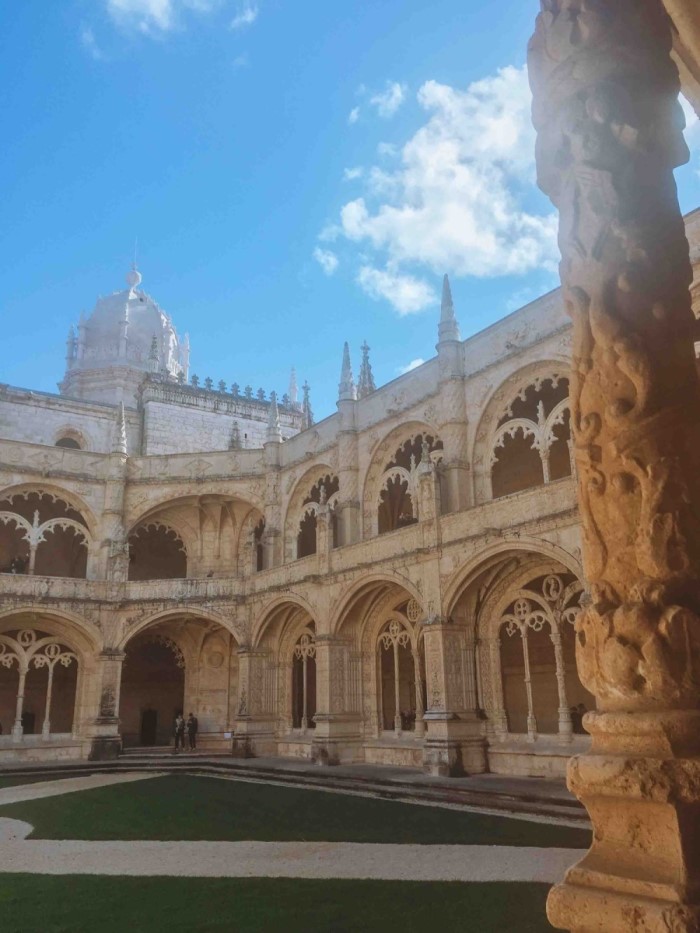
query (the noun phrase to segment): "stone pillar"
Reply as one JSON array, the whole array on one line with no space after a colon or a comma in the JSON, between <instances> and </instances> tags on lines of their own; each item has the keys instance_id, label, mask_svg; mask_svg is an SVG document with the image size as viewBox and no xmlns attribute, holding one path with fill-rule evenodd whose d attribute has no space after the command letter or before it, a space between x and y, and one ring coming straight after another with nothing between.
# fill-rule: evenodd
<instances>
[{"instance_id":1,"label":"stone pillar","mask_svg":"<svg viewBox=\"0 0 700 933\"><path fill-rule=\"evenodd\" d=\"M452 776L468 773L483 773L486 769L485 742L475 706L467 707L467 688L469 683L465 663L468 657L466 630L461 626L438 619L423 624L423 635L426 665L427 707L424 717L427 733L424 749L424 769L430 773L445 776Z\"/></svg>"},{"instance_id":2,"label":"stone pillar","mask_svg":"<svg viewBox=\"0 0 700 933\"><path fill-rule=\"evenodd\" d=\"M440 363L440 405L442 416L440 426L440 435L444 448L444 455L441 467L443 482L442 511L446 513L460 511L470 507L472 501L470 472L467 455L468 441L468 426L465 387L463 374L451 374L453 367L445 362L446 350L445 345L438 345ZM456 363L461 369L462 349L461 342L456 345ZM448 359L450 363L455 354L451 353Z\"/></svg>"},{"instance_id":3,"label":"stone pillar","mask_svg":"<svg viewBox=\"0 0 700 933\"><path fill-rule=\"evenodd\" d=\"M106 648L97 657L97 662L92 672L92 689L88 688L89 705L95 710L95 718L88 724L88 730L91 741L89 760L111 760L117 758L121 750L119 707L122 668L126 653L117 649Z\"/></svg>"},{"instance_id":4,"label":"stone pillar","mask_svg":"<svg viewBox=\"0 0 700 933\"><path fill-rule=\"evenodd\" d=\"M358 542L360 535L360 502L358 474L358 447L356 425L356 412L357 402L349 398L340 398L337 404L342 426L338 434L338 462L339 492L337 510L339 547Z\"/></svg>"},{"instance_id":5,"label":"stone pillar","mask_svg":"<svg viewBox=\"0 0 700 933\"><path fill-rule=\"evenodd\" d=\"M331 635L316 635L316 696L317 710L314 718L315 728L312 749L312 756L315 762L321 765L338 765L344 751L347 758L353 758L351 746L360 743L360 717L358 713L349 711L350 671L349 645L347 641Z\"/></svg>"},{"instance_id":6,"label":"stone pillar","mask_svg":"<svg viewBox=\"0 0 700 933\"><path fill-rule=\"evenodd\" d=\"M330 570L330 552L332 548L332 530L330 526L331 519L329 507L324 501L319 507L316 516L316 551L317 567L319 575L327 575Z\"/></svg>"},{"instance_id":7,"label":"stone pillar","mask_svg":"<svg viewBox=\"0 0 700 933\"><path fill-rule=\"evenodd\" d=\"M671 26L660 0L544 0L529 51L529 73L533 90L539 184L560 210L561 275L565 302L574 324L571 384L571 414L583 531L583 558L590 594L577 623L577 661L582 682L597 698L598 710L583 719L592 737L591 752L570 762L568 784L586 806L594 826L593 847L550 894L547 914L555 927L582 933L663 933L700 931L700 458L700 386L694 358L688 248L672 170L687 160L677 70L671 59Z\"/></svg>"},{"instance_id":8,"label":"stone pillar","mask_svg":"<svg viewBox=\"0 0 700 933\"><path fill-rule=\"evenodd\" d=\"M269 657L265 652L255 651L247 645L238 649L239 671L238 702L232 746L232 756L245 758L275 753L275 715L273 710L266 708L272 704L266 703L265 688L265 665Z\"/></svg>"},{"instance_id":9,"label":"stone pillar","mask_svg":"<svg viewBox=\"0 0 700 933\"><path fill-rule=\"evenodd\" d=\"M91 554L87 574L88 579L98 579L102 577L113 582L126 582L128 578L129 556L127 532L124 526L124 509L128 459L125 453L113 452L109 457L104 493L104 504L102 520L101 554Z\"/></svg>"}]
</instances>

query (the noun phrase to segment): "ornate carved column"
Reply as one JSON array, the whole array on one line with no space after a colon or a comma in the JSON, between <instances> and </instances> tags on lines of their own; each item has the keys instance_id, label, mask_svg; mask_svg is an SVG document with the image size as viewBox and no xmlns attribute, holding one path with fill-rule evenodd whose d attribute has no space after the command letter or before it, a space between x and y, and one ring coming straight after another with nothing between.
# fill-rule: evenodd
<instances>
[{"instance_id":1,"label":"ornate carved column","mask_svg":"<svg viewBox=\"0 0 700 933\"><path fill-rule=\"evenodd\" d=\"M566 689L566 674L561 635L559 631L552 630L549 635L553 645L555 658L555 668L558 696L558 715L559 735L565 742L572 739L573 727Z\"/></svg>"},{"instance_id":2,"label":"ornate carved column","mask_svg":"<svg viewBox=\"0 0 700 933\"><path fill-rule=\"evenodd\" d=\"M110 760L116 758L121 750L121 737L119 731L119 708L122 668L126 653L115 648L105 648L97 657L89 672L84 672L88 677L88 691L91 696L91 705L95 710L96 715L89 728L91 743L89 760Z\"/></svg>"},{"instance_id":3,"label":"ornate carved column","mask_svg":"<svg viewBox=\"0 0 700 933\"><path fill-rule=\"evenodd\" d=\"M245 758L268 754L275 754L276 750L275 734L276 718L270 686L277 672L276 669L271 669L269 654L265 651L255 650L248 646L241 646L238 650L239 674L238 701L232 745L232 756Z\"/></svg>"},{"instance_id":4,"label":"ornate carved column","mask_svg":"<svg viewBox=\"0 0 700 933\"><path fill-rule=\"evenodd\" d=\"M350 659L350 646L347 641L332 635L317 634L316 639L316 695L317 709L314 717L315 725L312 750L312 755L315 762L322 765L337 765L342 758L349 759L353 757L352 749L358 745L360 734L360 716L358 711L353 710L350 696L352 675Z\"/></svg>"},{"instance_id":5,"label":"ornate carved column","mask_svg":"<svg viewBox=\"0 0 700 933\"><path fill-rule=\"evenodd\" d=\"M671 59L671 26L660 0L544 0L529 51L539 183L560 211L561 274L566 304L574 323L571 409L589 599L577 622L577 659L581 680L597 697L598 711L584 718L593 739L591 753L570 762L569 785L587 807L595 828L592 849L551 893L547 911L555 927L575 931L678 933L700 929L700 543L700 388L694 357L688 250L672 170L687 160L677 70Z\"/></svg>"},{"instance_id":6,"label":"ornate carved column","mask_svg":"<svg viewBox=\"0 0 700 933\"><path fill-rule=\"evenodd\" d=\"M468 680L465 668L467 632L464 627L439 619L423 623L423 633L426 667L427 695L427 708L423 716L427 729L423 765L427 772L444 776L468 773L480 773L486 770L485 747L481 724L475 706L468 707Z\"/></svg>"}]
</instances>

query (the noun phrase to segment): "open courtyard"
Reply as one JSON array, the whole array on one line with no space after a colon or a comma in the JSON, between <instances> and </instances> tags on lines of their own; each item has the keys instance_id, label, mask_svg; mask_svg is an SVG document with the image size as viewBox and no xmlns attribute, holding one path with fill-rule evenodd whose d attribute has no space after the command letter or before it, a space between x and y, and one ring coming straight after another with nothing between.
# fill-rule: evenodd
<instances>
[{"instance_id":1,"label":"open courtyard","mask_svg":"<svg viewBox=\"0 0 700 933\"><path fill-rule=\"evenodd\" d=\"M145 930L154 931L226 930L353 931L460 929L491 933L507 928L530 933L549 930L544 910L547 887L589 845L590 831L541 818L522 819L452 807L398 802L366 795L276 785L238 777L209 777L192 773L124 772L70 777L4 775L0 780L0 908L7 933Z\"/></svg>"}]
</instances>

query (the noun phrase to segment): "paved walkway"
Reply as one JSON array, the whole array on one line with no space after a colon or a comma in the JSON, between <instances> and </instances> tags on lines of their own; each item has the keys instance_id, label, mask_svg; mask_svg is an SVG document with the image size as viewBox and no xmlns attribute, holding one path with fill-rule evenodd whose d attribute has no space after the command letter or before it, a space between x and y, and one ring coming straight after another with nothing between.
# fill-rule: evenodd
<instances>
[{"instance_id":1,"label":"paved walkway","mask_svg":"<svg viewBox=\"0 0 700 933\"><path fill-rule=\"evenodd\" d=\"M582 856L581 850L528 847L452 845L416 845L286 842L240 842L62 841L25 839L33 827L24 822L0 817L0 864L3 872L59 875L82 874L126 876L249 877L485 882L494 881L551 883L561 878L566 869Z\"/></svg>"},{"instance_id":2,"label":"paved walkway","mask_svg":"<svg viewBox=\"0 0 700 933\"><path fill-rule=\"evenodd\" d=\"M85 776L61 779L0 788L0 806L8 804L49 797L106 786L143 780L162 776L157 772L123 772L114 774L94 774Z\"/></svg>"}]
</instances>

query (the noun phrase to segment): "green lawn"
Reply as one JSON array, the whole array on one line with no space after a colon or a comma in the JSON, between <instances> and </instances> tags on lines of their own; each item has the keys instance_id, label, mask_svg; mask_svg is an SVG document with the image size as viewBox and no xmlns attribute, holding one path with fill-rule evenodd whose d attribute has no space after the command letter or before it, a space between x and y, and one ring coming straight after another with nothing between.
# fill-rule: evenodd
<instances>
[{"instance_id":1,"label":"green lawn","mask_svg":"<svg viewBox=\"0 0 700 933\"><path fill-rule=\"evenodd\" d=\"M326 792L187 775L171 775L55 797L0 806L0 816L21 819L35 826L32 838L96 840L186 840L335 841L378 843L467 844L587 848L591 840L589 831L507 818Z\"/></svg>"},{"instance_id":2,"label":"green lawn","mask_svg":"<svg viewBox=\"0 0 700 933\"><path fill-rule=\"evenodd\" d=\"M0 774L0 788L51 781L72 777L68 774L60 774L54 775L45 773L29 776L20 776L9 774Z\"/></svg>"},{"instance_id":3,"label":"green lawn","mask_svg":"<svg viewBox=\"0 0 700 933\"><path fill-rule=\"evenodd\" d=\"M143 933L190 933L204 931L242 933L417 933L436 930L470 933L501 933L507 929L523 933L552 933L544 915L547 886L531 884L481 884L259 879L209 879L70 876L0 875L0 913L3 933Z\"/></svg>"}]
</instances>

